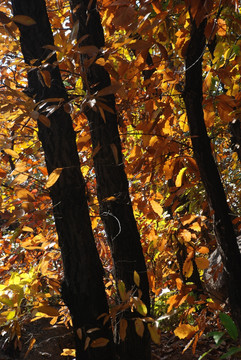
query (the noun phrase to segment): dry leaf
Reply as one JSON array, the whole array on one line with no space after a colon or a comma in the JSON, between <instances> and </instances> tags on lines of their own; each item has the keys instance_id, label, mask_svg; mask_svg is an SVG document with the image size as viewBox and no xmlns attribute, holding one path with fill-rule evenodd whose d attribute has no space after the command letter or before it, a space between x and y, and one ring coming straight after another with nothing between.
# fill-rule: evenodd
<instances>
[{"instance_id":1,"label":"dry leaf","mask_svg":"<svg viewBox=\"0 0 241 360\"><path fill-rule=\"evenodd\" d=\"M118 166L119 161L118 156L118 151L116 146L113 142L113 144L110 144L110 146L112 150L113 155L116 163Z\"/></svg>"},{"instance_id":2,"label":"dry leaf","mask_svg":"<svg viewBox=\"0 0 241 360\"><path fill-rule=\"evenodd\" d=\"M36 21L30 17L25 15L17 15L13 17L12 20L13 21L17 23L19 23L23 25L28 26L35 25L36 23Z\"/></svg>"},{"instance_id":3,"label":"dry leaf","mask_svg":"<svg viewBox=\"0 0 241 360\"><path fill-rule=\"evenodd\" d=\"M126 332L128 324L127 321L128 320L122 319L120 321L120 330L119 328L120 336L121 340L124 341L126 337Z\"/></svg>"}]
</instances>

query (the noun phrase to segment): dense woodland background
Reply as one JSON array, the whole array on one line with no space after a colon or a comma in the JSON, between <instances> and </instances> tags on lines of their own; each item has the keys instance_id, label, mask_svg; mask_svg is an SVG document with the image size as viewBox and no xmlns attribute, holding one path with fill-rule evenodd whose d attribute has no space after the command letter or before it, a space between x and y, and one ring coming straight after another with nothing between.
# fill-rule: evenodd
<instances>
[{"instance_id":1,"label":"dense woodland background","mask_svg":"<svg viewBox=\"0 0 241 360\"><path fill-rule=\"evenodd\" d=\"M1 191L0 214L1 233L0 278L0 326L5 340L4 351L15 358L25 356L30 359L38 342L36 335L25 341L31 323L44 324L46 317L52 328L63 330L63 324L76 341L71 348L67 346L51 356L81 359L114 359L131 360L166 359L156 347L151 353L151 341L163 347L185 339L181 346L201 360L199 347L209 333L209 343L203 351L212 353L220 348L217 359L239 354L238 335L241 329L241 259L239 250L241 223L240 203L241 199L240 175L241 147L241 8L238 0L168 0L164 1L86 0L0 0L0 128L1 163L0 168Z\"/></svg>"}]
</instances>

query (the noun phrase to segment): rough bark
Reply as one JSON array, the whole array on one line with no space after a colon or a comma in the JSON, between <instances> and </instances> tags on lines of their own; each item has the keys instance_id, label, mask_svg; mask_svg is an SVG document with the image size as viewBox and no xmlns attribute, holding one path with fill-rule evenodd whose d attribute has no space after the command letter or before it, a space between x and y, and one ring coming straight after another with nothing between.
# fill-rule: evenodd
<instances>
[{"instance_id":1,"label":"rough bark","mask_svg":"<svg viewBox=\"0 0 241 360\"><path fill-rule=\"evenodd\" d=\"M44 150L47 168L49 175L55 168L64 168L59 179L51 188L50 194L52 199L56 226L64 265L64 279L62 288L63 298L71 313L75 333L76 347L77 352L76 359L87 360L100 359L113 360L112 345L112 334L108 323L103 327L103 320L97 320L98 315L109 312L102 278L103 274L102 266L95 245L85 195L85 183L80 170L80 164L76 146L75 135L70 117L61 107L49 116L51 124L49 128L38 121L39 138ZM47 45L53 45L53 38L44 0L12 0L13 11L14 15L28 15L36 21L35 25L29 26L19 25L21 36L21 49L27 64L36 59L34 64L39 67L50 51L43 47ZM45 68L51 75L51 87L46 86L38 69L28 71L29 93L35 98L36 102L50 98L60 98L67 99L67 95L63 85L58 67L53 64L57 57L53 56L48 60L49 65ZM101 337L109 339L108 346L96 348L89 347L84 351L85 340L87 336L93 339ZM92 327L101 329L90 334L85 332ZM77 329L82 329L82 339L77 334Z\"/></svg>"},{"instance_id":2,"label":"rough bark","mask_svg":"<svg viewBox=\"0 0 241 360\"><path fill-rule=\"evenodd\" d=\"M134 270L140 274L140 288L142 292L142 300L149 310L150 305L147 273L138 230L133 213L128 187L128 183L124 167L115 106L115 98L113 94L102 96L98 99L97 92L111 85L109 74L104 67L94 63L90 66L86 66L87 56L83 56L81 60L84 74L86 74L85 85L88 95L95 94L96 100L102 102L104 118L96 106L96 110L89 108L85 111L90 128L93 150L98 146L99 150L94 157L94 165L97 183L97 193L100 209L100 215L104 224L113 260L116 281L123 280L125 284L127 291L131 290L133 295L138 296L137 288L133 280ZM82 0L70 0L73 11L74 22L79 21L78 40L87 34L89 35L79 46L95 45L98 49L104 46L104 36L99 14L96 9L96 1ZM144 360L150 359L149 335L147 330L141 339L136 333L133 325L133 321L129 321L126 340L120 346L121 359L127 360L132 359ZM129 312L123 316L132 318L141 314ZM106 110L106 105L110 110Z\"/></svg>"},{"instance_id":3,"label":"rough bark","mask_svg":"<svg viewBox=\"0 0 241 360\"><path fill-rule=\"evenodd\" d=\"M213 225L218 245L222 258L224 269L227 275L228 293L233 318L236 322L241 331L241 285L240 281L241 265L241 258L238 247L235 232L232 224L229 207L227 203L224 190L215 161L213 157L209 138L205 127L202 103L202 60L203 50L205 46L205 38L204 31L206 24L205 19L198 28L193 21L190 42L187 49L186 58L186 77L185 90L183 95L186 107L190 132L194 154L207 195L209 204L212 209L214 214Z\"/></svg>"}]
</instances>

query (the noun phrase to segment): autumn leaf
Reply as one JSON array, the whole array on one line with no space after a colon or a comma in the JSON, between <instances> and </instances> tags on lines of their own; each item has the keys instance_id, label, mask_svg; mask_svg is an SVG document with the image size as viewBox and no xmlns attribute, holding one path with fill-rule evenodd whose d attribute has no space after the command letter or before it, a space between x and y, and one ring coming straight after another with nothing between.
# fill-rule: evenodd
<instances>
[{"instance_id":1,"label":"autumn leaf","mask_svg":"<svg viewBox=\"0 0 241 360\"><path fill-rule=\"evenodd\" d=\"M14 150L7 148L8 149L3 149L5 153L13 157L14 158L18 159L19 157L19 156Z\"/></svg>"},{"instance_id":2,"label":"autumn leaf","mask_svg":"<svg viewBox=\"0 0 241 360\"><path fill-rule=\"evenodd\" d=\"M44 115L43 114L39 114L38 119L39 121L43 123L46 127L50 127L51 125L50 119Z\"/></svg>"},{"instance_id":3,"label":"autumn leaf","mask_svg":"<svg viewBox=\"0 0 241 360\"><path fill-rule=\"evenodd\" d=\"M121 280L119 280L118 283L118 289L120 296L122 300L122 301L126 301L127 299L126 288L124 282Z\"/></svg>"},{"instance_id":4,"label":"autumn leaf","mask_svg":"<svg viewBox=\"0 0 241 360\"><path fill-rule=\"evenodd\" d=\"M120 336L121 340L124 341L126 337L126 332L128 324L127 320L125 319L121 319L120 322L120 330L119 328Z\"/></svg>"},{"instance_id":5,"label":"autumn leaf","mask_svg":"<svg viewBox=\"0 0 241 360\"><path fill-rule=\"evenodd\" d=\"M115 160L115 162L118 166L119 163L118 152L116 145L113 143L111 144L110 145L111 149Z\"/></svg>"},{"instance_id":6,"label":"autumn leaf","mask_svg":"<svg viewBox=\"0 0 241 360\"><path fill-rule=\"evenodd\" d=\"M161 340L161 336L160 331L156 326L157 325L153 324L148 323L148 329L150 333L151 337L152 340L155 344L160 345Z\"/></svg>"},{"instance_id":7,"label":"autumn leaf","mask_svg":"<svg viewBox=\"0 0 241 360\"><path fill-rule=\"evenodd\" d=\"M183 266L183 273L186 278L188 278L192 275L193 271L193 265L192 260L186 259Z\"/></svg>"},{"instance_id":8,"label":"autumn leaf","mask_svg":"<svg viewBox=\"0 0 241 360\"><path fill-rule=\"evenodd\" d=\"M183 167L179 172L176 178L176 179L175 183L176 187L180 187L182 185L183 179L184 174L187 169L187 167Z\"/></svg>"},{"instance_id":9,"label":"autumn leaf","mask_svg":"<svg viewBox=\"0 0 241 360\"><path fill-rule=\"evenodd\" d=\"M71 356L76 357L76 350L74 349L64 348L62 353L60 354L63 356Z\"/></svg>"},{"instance_id":10,"label":"autumn leaf","mask_svg":"<svg viewBox=\"0 0 241 360\"><path fill-rule=\"evenodd\" d=\"M99 338L95 340L92 341L90 346L93 348L102 347L106 346L108 344L109 340L110 339L105 338L101 338L103 337Z\"/></svg>"},{"instance_id":11,"label":"autumn leaf","mask_svg":"<svg viewBox=\"0 0 241 360\"><path fill-rule=\"evenodd\" d=\"M138 318L135 321L135 326L136 334L137 332L138 336L143 337L144 332L145 328L145 327L142 320Z\"/></svg>"},{"instance_id":12,"label":"autumn leaf","mask_svg":"<svg viewBox=\"0 0 241 360\"><path fill-rule=\"evenodd\" d=\"M49 316L58 316L59 314L58 308L57 310L56 308L49 306L41 306L39 307L34 309L33 314L34 316L38 316L38 313L43 313Z\"/></svg>"},{"instance_id":13,"label":"autumn leaf","mask_svg":"<svg viewBox=\"0 0 241 360\"><path fill-rule=\"evenodd\" d=\"M203 257L196 257L195 260L197 267L201 270L207 269L209 266L209 260Z\"/></svg>"},{"instance_id":14,"label":"autumn leaf","mask_svg":"<svg viewBox=\"0 0 241 360\"><path fill-rule=\"evenodd\" d=\"M150 205L151 203L152 208L156 214L157 214L161 217L163 213L163 209L161 205L154 200L150 200Z\"/></svg>"},{"instance_id":15,"label":"autumn leaf","mask_svg":"<svg viewBox=\"0 0 241 360\"><path fill-rule=\"evenodd\" d=\"M134 271L134 281L137 287L141 286L140 285L140 277L138 273L136 272L138 271Z\"/></svg>"},{"instance_id":16,"label":"autumn leaf","mask_svg":"<svg viewBox=\"0 0 241 360\"><path fill-rule=\"evenodd\" d=\"M51 87L51 75L49 71L45 70L40 70L40 73L44 81L45 85L49 88Z\"/></svg>"},{"instance_id":17,"label":"autumn leaf","mask_svg":"<svg viewBox=\"0 0 241 360\"><path fill-rule=\"evenodd\" d=\"M30 17L25 15L17 15L13 17L12 20L13 21L17 23L19 23L23 25L28 26L35 25L36 23L36 21Z\"/></svg>"},{"instance_id":18,"label":"autumn leaf","mask_svg":"<svg viewBox=\"0 0 241 360\"><path fill-rule=\"evenodd\" d=\"M175 336L179 337L180 339L189 338L195 334L198 330L199 329L198 326L194 326L187 324L182 324L178 326L174 331Z\"/></svg>"},{"instance_id":19,"label":"autumn leaf","mask_svg":"<svg viewBox=\"0 0 241 360\"><path fill-rule=\"evenodd\" d=\"M133 297L133 301L137 311L143 316L146 316L147 314L147 308L145 304L138 298L137 297Z\"/></svg>"},{"instance_id":20,"label":"autumn leaf","mask_svg":"<svg viewBox=\"0 0 241 360\"><path fill-rule=\"evenodd\" d=\"M60 176L62 172L63 168L56 168L50 175L48 179L46 184L46 188L48 188L54 185Z\"/></svg>"}]
</instances>

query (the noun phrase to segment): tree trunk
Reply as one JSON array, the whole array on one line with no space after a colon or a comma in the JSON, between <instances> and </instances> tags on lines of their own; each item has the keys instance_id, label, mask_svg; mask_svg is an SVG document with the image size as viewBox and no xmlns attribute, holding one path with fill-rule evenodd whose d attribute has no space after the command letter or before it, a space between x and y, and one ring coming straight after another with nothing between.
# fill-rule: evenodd
<instances>
[{"instance_id":1,"label":"tree trunk","mask_svg":"<svg viewBox=\"0 0 241 360\"><path fill-rule=\"evenodd\" d=\"M51 188L50 194L52 199L56 226L61 250L64 268L64 279L62 289L63 298L71 313L75 334L77 355L76 359L87 360L100 359L113 360L112 343L112 335L109 322L103 327L103 319L97 320L98 315L109 312L102 278L103 274L102 266L94 242L85 194L85 183L81 173L74 132L70 116L64 110L62 105L48 117L51 123L49 128L38 120L39 137L44 150L47 168L49 175L55 168L64 168L58 180ZM28 71L29 92L37 102L50 98L62 98L67 100L67 96L58 67L53 64L57 57L52 56L44 70L49 72L51 79L51 85L47 86L41 78L40 68L42 62L50 52L44 46L54 44L51 30L44 0L12 0L14 15L27 15L36 21L36 25L26 26L18 24L21 35L21 46L25 61L28 65L35 59L34 65L39 67ZM100 337L109 339L107 346L95 348L91 346L93 340ZM91 339L90 344L86 350L84 350L85 343L87 336ZM99 328L100 330L90 333L86 333L89 328Z\"/></svg>"},{"instance_id":2,"label":"tree trunk","mask_svg":"<svg viewBox=\"0 0 241 360\"><path fill-rule=\"evenodd\" d=\"M124 167L115 106L115 98L113 94L105 95L98 98L97 92L111 85L109 74L104 67L94 63L90 66L84 66L88 58L85 54L81 59L83 68L85 87L89 96L95 94L96 104L96 109L88 108L85 112L90 127L93 149L100 148L94 157L94 162L97 184L97 193L100 209L100 215L104 224L113 260L116 281L123 280L125 284L127 291L131 290L133 296L138 296L138 290L134 281L134 270L140 275L140 287L142 294L141 298L147 307L149 313L150 308L149 289L146 267L141 245L140 238L133 212L128 187L128 183ZM89 35L79 46L95 45L98 49L104 46L104 36L99 14L96 8L96 1L80 0L70 0L73 12L74 22L79 21L78 40L87 34ZM146 330L142 339L136 334L133 320L128 322L127 337L120 347L121 359L126 360L145 360L150 359L150 347L149 334ZM129 311L123 315L126 319L142 315ZM98 108L102 108L101 113Z\"/></svg>"},{"instance_id":3,"label":"tree trunk","mask_svg":"<svg viewBox=\"0 0 241 360\"><path fill-rule=\"evenodd\" d=\"M207 195L209 204L213 211L214 215L214 229L217 241L221 254L228 281L228 292L232 314L240 330L241 330L241 285L240 281L241 267L241 258L238 247L235 232L231 221L230 210L227 203L225 194L216 164L212 154L209 137L208 137L205 125L202 104L202 57L205 44L205 37L204 32L206 24L205 19L198 28L193 20L190 42L187 49L186 58L186 80L184 94L183 94L186 107L190 131L194 154Z\"/></svg>"}]
</instances>

